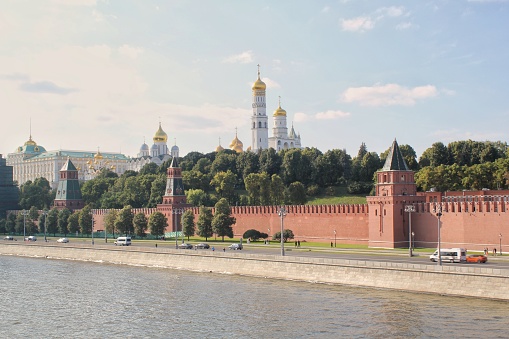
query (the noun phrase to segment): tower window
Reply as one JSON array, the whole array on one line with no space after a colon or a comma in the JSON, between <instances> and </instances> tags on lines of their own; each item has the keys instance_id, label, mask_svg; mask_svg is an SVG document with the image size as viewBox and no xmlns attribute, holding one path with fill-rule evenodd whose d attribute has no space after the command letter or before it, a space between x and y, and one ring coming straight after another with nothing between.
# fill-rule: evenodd
<instances>
[{"instance_id":1,"label":"tower window","mask_svg":"<svg viewBox=\"0 0 509 339\"><path fill-rule=\"evenodd\" d=\"M259 122L259 128L262 128L262 122Z\"/></svg>"}]
</instances>

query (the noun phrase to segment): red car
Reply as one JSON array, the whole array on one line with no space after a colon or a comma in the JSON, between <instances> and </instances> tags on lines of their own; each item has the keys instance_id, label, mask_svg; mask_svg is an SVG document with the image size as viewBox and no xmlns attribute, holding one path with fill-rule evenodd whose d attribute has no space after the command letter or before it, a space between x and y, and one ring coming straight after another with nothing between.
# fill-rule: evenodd
<instances>
[{"instance_id":1,"label":"red car","mask_svg":"<svg viewBox=\"0 0 509 339\"><path fill-rule=\"evenodd\" d=\"M480 254L476 254L474 255L470 255L466 257L466 262L477 263L486 263L488 259L487 260L487 256Z\"/></svg>"}]
</instances>

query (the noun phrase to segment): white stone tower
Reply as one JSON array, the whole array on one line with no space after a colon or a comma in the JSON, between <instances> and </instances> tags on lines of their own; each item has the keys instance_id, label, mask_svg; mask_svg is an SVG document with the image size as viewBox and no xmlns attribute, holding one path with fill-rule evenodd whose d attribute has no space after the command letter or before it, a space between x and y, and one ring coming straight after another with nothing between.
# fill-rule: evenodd
<instances>
[{"instance_id":1,"label":"white stone tower","mask_svg":"<svg viewBox=\"0 0 509 339\"><path fill-rule=\"evenodd\" d=\"M268 118L266 114L266 85L260 78L260 65L258 65L258 77L252 87L253 101L252 106L253 110L252 121L252 145L251 150L254 152L268 148Z\"/></svg>"}]
</instances>

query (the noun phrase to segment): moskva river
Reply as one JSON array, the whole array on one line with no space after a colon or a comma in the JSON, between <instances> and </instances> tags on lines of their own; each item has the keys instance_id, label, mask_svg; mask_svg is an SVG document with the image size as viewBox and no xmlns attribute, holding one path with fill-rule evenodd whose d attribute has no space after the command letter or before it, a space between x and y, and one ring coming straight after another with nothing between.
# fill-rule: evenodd
<instances>
[{"instance_id":1,"label":"moskva river","mask_svg":"<svg viewBox=\"0 0 509 339\"><path fill-rule=\"evenodd\" d=\"M408 337L433 338L509 338L509 303L503 302L387 291L246 277L191 272L149 267L142 267L6 256L0 256L0 338L404 338Z\"/></svg>"}]
</instances>

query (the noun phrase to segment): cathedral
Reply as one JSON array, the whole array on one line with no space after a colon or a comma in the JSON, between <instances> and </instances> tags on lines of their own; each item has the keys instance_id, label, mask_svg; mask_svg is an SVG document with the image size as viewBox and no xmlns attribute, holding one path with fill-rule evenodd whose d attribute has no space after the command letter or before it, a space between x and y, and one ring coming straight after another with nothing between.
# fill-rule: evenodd
<instances>
[{"instance_id":1,"label":"cathedral","mask_svg":"<svg viewBox=\"0 0 509 339\"><path fill-rule=\"evenodd\" d=\"M144 142L140 148L140 150L136 158L131 158L128 163L128 170L139 171L147 164L154 163L160 166L164 162L171 158L179 158L179 149L177 145L172 146L171 150L168 149L167 143L168 137L162 128L159 122L159 128L156 132L153 138L153 144L149 149L149 146Z\"/></svg>"}]
</instances>

